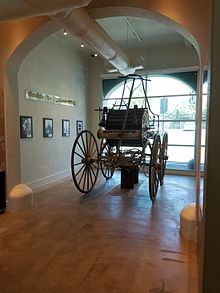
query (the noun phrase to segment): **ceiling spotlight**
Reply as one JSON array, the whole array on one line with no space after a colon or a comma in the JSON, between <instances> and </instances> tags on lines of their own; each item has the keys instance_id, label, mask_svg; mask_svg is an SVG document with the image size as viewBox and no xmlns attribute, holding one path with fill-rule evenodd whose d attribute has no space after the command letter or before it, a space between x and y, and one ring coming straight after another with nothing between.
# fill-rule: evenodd
<instances>
[{"instance_id":1,"label":"ceiling spotlight","mask_svg":"<svg viewBox=\"0 0 220 293\"><path fill-rule=\"evenodd\" d=\"M63 34L66 36L68 33L65 27L64 30Z\"/></svg>"},{"instance_id":2,"label":"ceiling spotlight","mask_svg":"<svg viewBox=\"0 0 220 293\"><path fill-rule=\"evenodd\" d=\"M92 55L91 53L91 57L93 57L93 58L98 56L98 54L97 53L93 53Z\"/></svg>"},{"instance_id":3,"label":"ceiling spotlight","mask_svg":"<svg viewBox=\"0 0 220 293\"><path fill-rule=\"evenodd\" d=\"M99 55L96 53L93 55L96 57Z\"/></svg>"},{"instance_id":4,"label":"ceiling spotlight","mask_svg":"<svg viewBox=\"0 0 220 293\"><path fill-rule=\"evenodd\" d=\"M82 42L80 45L81 48L84 48L85 46Z\"/></svg>"}]
</instances>

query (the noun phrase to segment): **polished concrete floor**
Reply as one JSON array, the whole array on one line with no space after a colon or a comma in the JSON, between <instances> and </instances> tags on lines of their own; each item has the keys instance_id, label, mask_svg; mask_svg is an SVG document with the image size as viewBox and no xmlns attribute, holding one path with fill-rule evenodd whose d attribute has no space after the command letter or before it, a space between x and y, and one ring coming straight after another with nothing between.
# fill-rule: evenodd
<instances>
[{"instance_id":1,"label":"polished concrete floor","mask_svg":"<svg viewBox=\"0 0 220 293\"><path fill-rule=\"evenodd\" d=\"M197 293L197 248L195 244L182 238L179 233L179 218L181 209L195 199L195 183L192 177L166 176L164 185L160 188L156 202L152 206L148 193L148 180L143 174L139 174L139 184L132 190L120 189L120 172L111 179L106 181L101 177L92 192L86 195L80 194L73 185L70 177L35 191L35 203L33 208L14 213L7 213L0 215L0 292L39 293L69 293L99 292L140 293L144 292L161 293Z\"/></svg>"}]
</instances>

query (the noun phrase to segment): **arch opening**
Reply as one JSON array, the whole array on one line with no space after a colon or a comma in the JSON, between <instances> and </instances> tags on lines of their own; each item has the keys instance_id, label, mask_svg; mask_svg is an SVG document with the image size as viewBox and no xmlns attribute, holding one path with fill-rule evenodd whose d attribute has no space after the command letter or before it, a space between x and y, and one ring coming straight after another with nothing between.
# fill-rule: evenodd
<instances>
[{"instance_id":1,"label":"arch opening","mask_svg":"<svg viewBox=\"0 0 220 293\"><path fill-rule=\"evenodd\" d=\"M19 125L19 106L17 100L18 95L17 72L22 61L31 49L35 47L40 41L53 32L60 29L60 25L50 21L35 32L19 46L10 58L7 64L5 75L5 81L6 119L6 132L7 140L6 138L7 152L7 173L9 174L8 179L8 191L21 181L21 170L20 151L19 128L14 128L13 125ZM120 15L124 11L125 16L146 17L150 17L150 18L167 24L174 28L178 27L177 32L184 31L184 36L188 35L188 40L193 39L193 43L197 48L196 41L189 32L182 28L173 21L164 16L145 10L141 9L119 8L121 9L105 9L105 13L100 10L89 10L90 13L97 18L102 18L105 16L115 16ZM16 145L16 151L14 150ZM14 168L15 164L17 168Z\"/></svg>"}]
</instances>

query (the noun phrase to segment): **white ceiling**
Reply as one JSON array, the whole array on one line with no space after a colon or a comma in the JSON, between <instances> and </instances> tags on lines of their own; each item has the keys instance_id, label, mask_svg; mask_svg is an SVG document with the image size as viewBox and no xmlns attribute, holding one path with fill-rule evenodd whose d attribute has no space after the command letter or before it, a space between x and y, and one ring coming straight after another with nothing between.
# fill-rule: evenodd
<instances>
[{"instance_id":1,"label":"white ceiling","mask_svg":"<svg viewBox=\"0 0 220 293\"><path fill-rule=\"evenodd\" d=\"M186 47L187 41L179 34L167 26L158 22L152 20L136 17L125 17L111 17L99 19L97 21L121 49L127 50L132 49L145 49L162 46L169 45L181 44ZM80 40L74 37L69 34L66 36L63 35L63 29L55 34L56 38L63 39L70 45L80 49ZM95 53L88 48L82 49L88 54Z\"/></svg>"},{"instance_id":2,"label":"white ceiling","mask_svg":"<svg viewBox=\"0 0 220 293\"><path fill-rule=\"evenodd\" d=\"M183 43L184 38L179 34L174 31L167 26L158 22L152 20L136 17L113 17L109 18L105 18L96 20L118 45L120 47L127 50L131 49L140 48L146 48L164 45L179 43Z\"/></svg>"}]
</instances>

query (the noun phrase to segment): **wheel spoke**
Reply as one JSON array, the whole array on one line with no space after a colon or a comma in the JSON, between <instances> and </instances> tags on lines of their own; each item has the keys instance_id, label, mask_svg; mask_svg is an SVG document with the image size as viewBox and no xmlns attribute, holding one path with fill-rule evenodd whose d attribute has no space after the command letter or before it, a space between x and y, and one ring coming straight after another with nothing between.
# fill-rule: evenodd
<instances>
[{"instance_id":1,"label":"wheel spoke","mask_svg":"<svg viewBox=\"0 0 220 293\"><path fill-rule=\"evenodd\" d=\"M85 173L84 171L85 174L83 182L83 190L85 190L86 179L87 175L87 167L85 167Z\"/></svg>"},{"instance_id":2,"label":"wheel spoke","mask_svg":"<svg viewBox=\"0 0 220 293\"><path fill-rule=\"evenodd\" d=\"M85 172L86 168L86 165L84 165L84 169L79 180L79 185L80 185L82 180L84 177Z\"/></svg>"},{"instance_id":3,"label":"wheel spoke","mask_svg":"<svg viewBox=\"0 0 220 293\"><path fill-rule=\"evenodd\" d=\"M74 166L82 165L84 163L80 162L78 163L73 163L73 167Z\"/></svg>"},{"instance_id":4,"label":"wheel spoke","mask_svg":"<svg viewBox=\"0 0 220 293\"><path fill-rule=\"evenodd\" d=\"M85 158L77 152L75 152L75 154L82 158L83 159Z\"/></svg>"},{"instance_id":5,"label":"wheel spoke","mask_svg":"<svg viewBox=\"0 0 220 293\"><path fill-rule=\"evenodd\" d=\"M95 144L94 140L92 146L90 150L90 153L92 158L95 153L96 151L96 147L95 150L94 148ZM94 151L92 150L94 149Z\"/></svg>"},{"instance_id":6,"label":"wheel spoke","mask_svg":"<svg viewBox=\"0 0 220 293\"><path fill-rule=\"evenodd\" d=\"M86 132L85 136L86 144L86 148L87 152L85 152L89 155L90 154L89 150L88 141L88 133Z\"/></svg>"},{"instance_id":7,"label":"wheel spoke","mask_svg":"<svg viewBox=\"0 0 220 293\"><path fill-rule=\"evenodd\" d=\"M91 170L94 176L95 178L96 176L96 175L92 167L90 167Z\"/></svg>"},{"instance_id":8,"label":"wheel spoke","mask_svg":"<svg viewBox=\"0 0 220 293\"><path fill-rule=\"evenodd\" d=\"M90 155L91 143L92 137L90 135L89 140L89 144L88 151Z\"/></svg>"},{"instance_id":9,"label":"wheel spoke","mask_svg":"<svg viewBox=\"0 0 220 293\"><path fill-rule=\"evenodd\" d=\"M92 158L96 152L96 148L91 155Z\"/></svg>"},{"instance_id":10,"label":"wheel spoke","mask_svg":"<svg viewBox=\"0 0 220 293\"><path fill-rule=\"evenodd\" d=\"M89 170L89 166L87 166L87 192L89 189L89 182L90 184L89 177L90 173Z\"/></svg>"},{"instance_id":11,"label":"wheel spoke","mask_svg":"<svg viewBox=\"0 0 220 293\"><path fill-rule=\"evenodd\" d=\"M77 144L81 150L85 157L85 152L82 148L78 141L77 140ZM75 153L76 153L76 152L75 151Z\"/></svg>"},{"instance_id":12,"label":"wheel spoke","mask_svg":"<svg viewBox=\"0 0 220 293\"><path fill-rule=\"evenodd\" d=\"M81 140L83 145L84 151L85 158L87 155L87 151L84 140L83 135L81 135Z\"/></svg>"},{"instance_id":13,"label":"wheel spoke","mask_svg":"<svg viewBox=\"0 0 220 293\"><path fill-rule=\"evenodd\" d=\"M89 173L92 185L94 185L92 175L92 173L93 171L91 167L89 166L90 171L91 171L92 171L92 172L90 172ZM93 173L93 174L94 174L95 173Z\"/></svg>"},{"instance_id":14,"label":"wheel spoke","mask_svg":"<svg viewBox=\"0 0 220 293\"><path fill-rule=\"evenodd\" d=\"M90 164L93 166L98 170L99 169L98 166L95 165L94 162Z\"/></svg>"},{"instance_id":15,"label":"wheel spoke","mask_svg":"<svg viewBox=\"0 0 220 293\"><path fill-rule=\"evenodd\" d=\"M84 163L83 166L79 169L75 175L75 177L79 174L85 165Z\"/></svg>"}]
</instances>

